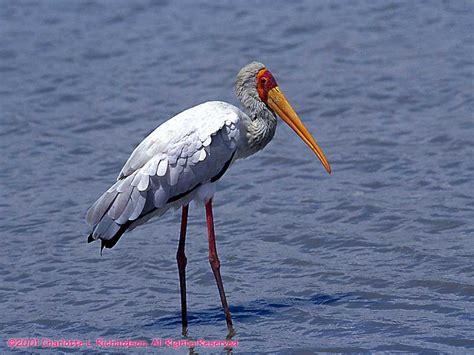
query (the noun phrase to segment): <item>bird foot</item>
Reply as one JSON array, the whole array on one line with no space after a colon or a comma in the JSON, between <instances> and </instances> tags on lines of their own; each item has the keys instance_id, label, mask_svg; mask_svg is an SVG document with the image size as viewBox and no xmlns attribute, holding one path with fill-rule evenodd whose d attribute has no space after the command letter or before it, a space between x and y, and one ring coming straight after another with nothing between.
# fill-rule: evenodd
<instances>
[{"instance_id":1,"label":"bird foot","mask_svg":"<svg viewBox=\"0 0 474 355\"><path fill-rule=\"evenodd\" d=\"M228 328L229 332L227 336L226 337L227 340L231 340L236 334L236 333L233 327L231 326L229 327Z\"/></svg>"}]
</instances>

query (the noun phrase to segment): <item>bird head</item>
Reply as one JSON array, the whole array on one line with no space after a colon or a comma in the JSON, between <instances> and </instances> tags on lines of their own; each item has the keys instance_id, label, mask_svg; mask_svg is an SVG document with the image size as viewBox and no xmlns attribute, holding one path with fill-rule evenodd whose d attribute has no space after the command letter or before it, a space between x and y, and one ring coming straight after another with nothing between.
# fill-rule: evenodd
<instances>
[{"instance_id":1,"label":"bird head","mask_svg":"<svg viewBox=\"0 0 474 355\"><path fill-rule=\"evenodd\" d=\"M331 174L331 168L322 150L302 122L279 87L273 75L263 64L256 62L252 62L241 69L237 76L236 85L236 93L243 105L251 112L257 113L268 110L277 115L294 130L297 135L304 141L317 156L328 173Z\"/></svg>"}]
</instances>

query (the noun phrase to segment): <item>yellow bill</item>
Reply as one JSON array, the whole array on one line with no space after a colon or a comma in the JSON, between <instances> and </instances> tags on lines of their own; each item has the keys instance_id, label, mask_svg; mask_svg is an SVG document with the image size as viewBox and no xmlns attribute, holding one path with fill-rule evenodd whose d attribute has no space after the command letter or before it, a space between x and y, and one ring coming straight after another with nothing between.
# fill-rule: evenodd
<instances>
[{"instance_id":1,"label":"yellow bill","mask_svg":"<svg viewBox=\"0 0 474 355\"><path fill-rule=\"evenodd\" d=\"M319 159L329 174L331 174L331 169L330 165L321 149L314 139L305 127L300 119L278 86L271 89L268 93L268 99L267 103L269 107L291 127L297 134L311 149Z\"/></svg>"}]
</instances>

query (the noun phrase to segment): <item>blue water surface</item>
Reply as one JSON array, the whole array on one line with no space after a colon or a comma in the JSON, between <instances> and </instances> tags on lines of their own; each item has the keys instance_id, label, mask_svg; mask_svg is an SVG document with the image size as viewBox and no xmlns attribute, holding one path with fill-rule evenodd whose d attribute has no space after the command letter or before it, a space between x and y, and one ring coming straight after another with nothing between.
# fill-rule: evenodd
<instances>
[{"instance_id":1,"label":"blue water surface","mask_svg":"<svg viewBox=\"0 0 474 355\"><path fill-rule=\"evenodd\" d=\"M474 350L474 142L473 27L474 5L472 1L80 1L1 1L0 6L0 352L8 351L8 338L69 339L181 339L179 284L175 261L180 214L175 212L126 234L116 247L100 256L98 243L86 244L85 210L111 185L134 147L158 125L185 108L210 100L222 100L237 104L232 85L238 69L254 59L265 63L330 160L334 173L329 177L312 153L285 124L280 125L273 142L253 158L236 163L219 182L214 211L221 270L237 333L234 353L273 352L291 353L388 351L466 353ZM227 333L217 289L208 263L204 208L191 205L188 235L188 296L191 339L224 339ZM90 349L104 352L175 351L170 349ZM223 349L198 348L199 353L220 353ZM48 354L52 349L39 347L27 350ZM53 351L74 352L65 347Z\"/></svg>"}]
</instances>

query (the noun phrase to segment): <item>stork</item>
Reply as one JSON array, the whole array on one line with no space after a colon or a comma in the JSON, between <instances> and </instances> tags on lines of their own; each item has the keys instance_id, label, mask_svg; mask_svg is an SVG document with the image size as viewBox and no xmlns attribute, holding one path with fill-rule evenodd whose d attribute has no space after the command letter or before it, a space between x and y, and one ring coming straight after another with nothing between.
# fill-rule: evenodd
<instances>
[{"instance_id":1,"label":"stork","mask_svg":"<svg viewBox=\"0 0 474 355\"><path fill-rule=\"evenodd\" d=\"M186 335L188 330L185 271L187 263L185 252L185 242L189 203L193 200L204 203L208 230L209 262L216 281L230 337L235 334L220 272L220 263L216 247L212 207L212 201L218 181L236 160L248 157L263 149L273 138L277 124L277 115L292 128L317 156L330 175L332 169L319 146L305 127L280 89L273 75L262 63L252 62L241 69L236 78L235 91L245 111L225 102L211 101L195 106L182 112L160 125L137 146L121 170L116 182L88 209L86 220L91 228L88 242L101 239L101 249L114 247L125 232L133 229L151 219L163 215L169 208L182 208L181 225L177 255L181 300L182 334Z\"/></svg>"}]
</instances>

